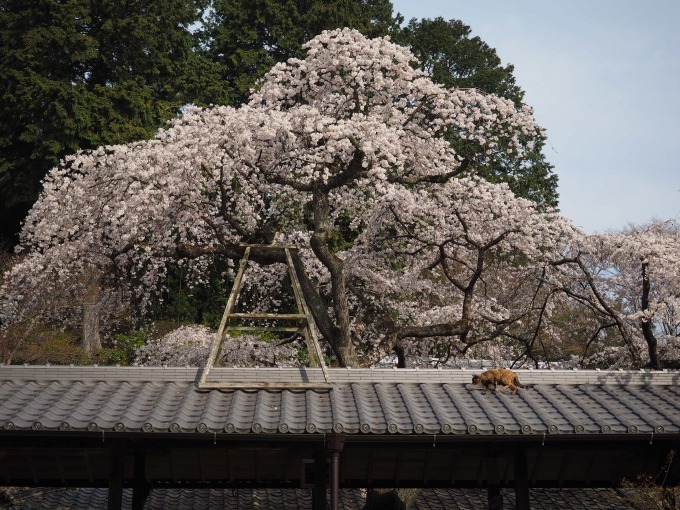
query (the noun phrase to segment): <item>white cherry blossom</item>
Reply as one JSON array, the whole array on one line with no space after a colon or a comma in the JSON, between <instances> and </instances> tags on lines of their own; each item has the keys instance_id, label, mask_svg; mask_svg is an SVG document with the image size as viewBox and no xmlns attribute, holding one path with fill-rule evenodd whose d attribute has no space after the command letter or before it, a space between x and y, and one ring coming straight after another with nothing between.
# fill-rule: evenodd
<instances>
[{"instance_id":1,"label":"white cherry blossom","mask_svg":"<svg viewBox=\"0 0 680 510\"><path fill-rule=\"evenodd\" d=\"M494 352L513 352L542 326L542 314L549 309L553 283L546 273L576 232L568 222L553 212L538 211L527 201L514 197L508 188L473 177L477 161L495 157L522 156L525 141L540 131L528 108L517 109L510 101L470 89L446 90L412 65L413 54L385 38L368 39L352 29L324 32L306 45L307 56L274 66L244 107L190 108L151 140L81 152L65 159L45 180L43 193L25 221L20 248L28 254L7 278L7 293L28 298L44 292L68 296L72 318L84 307L92 313L104 309L105 298L128 299L140 315L162 294L168 264L183 263L194 285L206 284L206 270L214 258L239 260L247 243L277 242L297 244L294 263L316 325L341 366L371 363L382 349L395 348L414 352L441 346L462 353L498 342L509 342ZM283 254L254 248L251 255L261 282L270 282L266 266L283 262ZM93 295L83 281L97 282L101 293ZM43 307L45 314L65 316L66 311ZM276 307L276 298L262 297Z\"/></svg>"}]
</instances>

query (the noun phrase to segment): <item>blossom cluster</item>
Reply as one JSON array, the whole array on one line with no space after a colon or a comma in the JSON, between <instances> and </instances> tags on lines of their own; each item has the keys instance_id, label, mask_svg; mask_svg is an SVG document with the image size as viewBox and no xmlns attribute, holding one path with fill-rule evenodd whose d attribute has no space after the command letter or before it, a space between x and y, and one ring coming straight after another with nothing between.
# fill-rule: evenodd
<instances>
[{"instance_id":1,"label":"blossom cluster","mask_svg":"<svg viewBox=\"0 0 680 510\"><path fill-rule=\"evenodd\" d=\"M217 336L216 332L204 326L190 325L178 328L158 339L153 339L137 349L135 356L135 363L148 366L187 366L198 367L205 366L213 344L216 340ZM255 335L241 335L237 337L227 337L222 345L220 358L215 365L220 366L244 367L251 366L298 366L297 352L294 348L278 345Z\"/></svg>"},{"instance_id":2,"label":"blossom cluster","mask_svg":"<svg viewBox=\"0 0 680 510\"><path fill-rule=\"evenodd\" d=\"M522 157L527 141L541 134L529 108L516 108L510 101L474 90L443 88L413 66L413 53L386 38L370 39L351 29L324 32L306 45L306 57L278 64L266 75L248 103L240 107L189 108L151 140L80 152L65 159L47 175L41 196L25 220L20 249L28 255L7 274L3 291L14 302L31 302L46 314L76 317L89 299L102 312L127 299L141 315L162 295L170 264L182 264L194 285L205 285L213 258L239 259L241 244L271 242L296 244L305 270L307 299L335 354L351 355L357 347L374 359L393 346L400 331L412 332L402 342L410 352L450 351L477 356L519 355L533 352L535 345L566 341L558 326L565 309L558 301L564 297L592 307L594 316L612 316L622 332L635 330L636 339L645 320L660 324L678 311L678 232L671 229L587 237L554 211L538 210L531 202L515 197L507 187L474 177L476 163L491 158ZM139 351L140 362L197 364L205 356L210 334L203 328L181 330ZM245 293L260 310L281 308L281 267L251 267ZM237 365L261 359L273 364L288 354L250 337L232 342L237 348L226 356ZM639 297L645 282L653 282L643 304ZM88 292L94 279L102 292ZM63 296L50 302L39 296Z\"/></svg>"}]
</instances>

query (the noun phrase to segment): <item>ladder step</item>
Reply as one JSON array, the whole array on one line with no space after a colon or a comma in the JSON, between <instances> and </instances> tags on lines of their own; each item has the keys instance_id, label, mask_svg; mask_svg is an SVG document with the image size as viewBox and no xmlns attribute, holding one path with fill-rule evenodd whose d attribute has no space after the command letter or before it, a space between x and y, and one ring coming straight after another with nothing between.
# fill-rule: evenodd
<instances>
[{"instance_id":1,"label":"ladder step","mask_svg":"<svg viewBox=\"0 0 680 510\"><path fill-rule=\"evenodd\" d=\"M305 319L308 317L304 314L280 314L258 313L232 313L228 315L229 319L233 318L244 319L259 319L286 320L301 319Z\"/></svg>"},{"instance_id":2,"label":"ladder step","mask_svg":"<svg viewBox=\"0 0 680 510\"><path fill-rule=\"evenodd\" d=\"M230 331L257 331L286 332L297 332L301 331L301 327L270 327L248 326L229 326L224 329Z\"/></svg>"}]
</instances>

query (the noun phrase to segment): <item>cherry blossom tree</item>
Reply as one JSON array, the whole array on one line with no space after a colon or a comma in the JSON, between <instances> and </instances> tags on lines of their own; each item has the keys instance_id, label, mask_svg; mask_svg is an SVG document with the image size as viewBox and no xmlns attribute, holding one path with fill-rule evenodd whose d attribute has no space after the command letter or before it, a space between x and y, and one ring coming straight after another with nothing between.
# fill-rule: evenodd
<instances>
[{"instance_id":1,"label":"cherry blossom tree","mask_svg":"<svg viewBox=\"0 0 680 510\"><path fill-rule=\"evenodd\" d=\"M169 264L183 263L194 285L202 284L212 259L239 259L246 243L277 242L299 245L293 261L317 327L341 366L358 365L362 356L378 348L416 349L415 343L449 343L461 352L504 335L508 340L540 318L549 301L543 273L574 230L553 212L541 212L503 187L473 177L477 165L497 158L522 157L528 141L541 132L527 107L518 110L510 101L473 90L443 88L414 67L410 50L391 43L388 38L368 39L355 31L346 29L322 33L305 46L307 57L275 65L244 107L190 108L152 140L85 151L67 158L46 177L43 193L24 223L21 247L28 255L8 276L8 288L19 300L36 292L66 295L78 311L116 296L134 301L141 314L160 294ZM250 258L263 265L285 262L281 253L254 247ZM92 282L100 289L93 299Z\"/></svg>"},{"instance_id":2,"label":"cherry blossom tree","mask_svg":"<svg viewBox=\"0 0 680 510\"><path fill-rule=\"evenodd\" d=\"M534 345L539 334L550 334L547 327L556 288L550 282L546 272L552 271L551 262L557 259L577 234L569 222L554 212L537 212L532 202L516 198L506 185L493 185L477 177L452 179L415 197L410 190L401 189L393 194L382 198L350 259L352 286L368 321L380 309L381 329L389 332L387 345L403 356L405 350L411 353L432 354L439 360L472 352L478 357L490 357L489 347L498 348L500 342L506 344L505 359L533 357ZM359 309L354 317L361 317Z\"/></svg>"},{"instance_id":3,"label":"cherry blossom tree","mask_svg":"<svg viewBox=\"0 0 680 510\"><path fill-rule=\"evenodd\" d=\"M603 332L610 329L625 349L609 348L595 356L609 365L616 364L624 366L647 366L658 369L667 364L677 364L680 357L680 342L677 313L680 305L680 232L674 221L654 221L647 225L637 227L633 226L621 232L584 237L581 244L575 246L571 256L556 263L564 270L563 289L567 295L590 308L597 316L597 325L589 339L589 343L601 341Z\"/></svg>"}]
</instances>

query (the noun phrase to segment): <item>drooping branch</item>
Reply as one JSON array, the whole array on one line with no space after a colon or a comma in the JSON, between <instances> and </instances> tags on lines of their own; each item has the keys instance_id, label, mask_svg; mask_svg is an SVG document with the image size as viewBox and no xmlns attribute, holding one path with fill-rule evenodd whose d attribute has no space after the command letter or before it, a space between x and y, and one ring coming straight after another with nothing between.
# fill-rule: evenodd
<instances>
[{"instance_id":1,"label":"drooping branch","mask_svg":"<svg viewBox=\"0 0 680 510\"><path fill-rule=\"evenodd\" d=\"M220 201L219 206L222 219L228 223L236 232L240 237L245 237L249 234L247 232L227 209L229 191L224 181L224 167L220 165L220 173L218 185L220 196ZM204 165L202 165L202 170L204 174L211 174Z\"/></svg>"},{"instance_id":2,"label":"drooping branch","mask_svg":"<svg viewBox=\"0 0 680 510\"><path fill-rule=\"evenodd\" d=\"M610 323L602 324L597 329L592 335L584 347L584 351L581 360L582 365L586 357L591 344L596 340L601 332L609 328L618 326L615 321Z\"/></svg>"},{"instance_id":3,"label":"drooping branch","mask_svg":"<svg viewBox=\"0 0 680 510\"><path fill-rule=\"evenodd\" d=\"M408 185L423 184L442 184L447 182L452 179L461 175L467 170L471 163L471 159L464 157L459 166L448 172L432 175L417 176L413 177L397 176L388 176L388 182Z\"/></svg>"},{"instance_id":4,"label":"drooping branch","mask_svg":"<svg viewBox=\"0 0 680 510\"><path fill-rule=\"evenodd\" d=\"M333 189L339 188L366 175L366 171L362 165L365 155L359 147L358 142L350 138L350 142L356 147L352 158L348 164L339 163L340 170L334 173L325 181L319 179L313 180L302 180L273 171L274 168L281 166L281 162L272 163L269 167L267 174L267 179L272 183L287 186L298 191L308 193L318 191L328 192Z\"/></svg>"}]
</instances>

